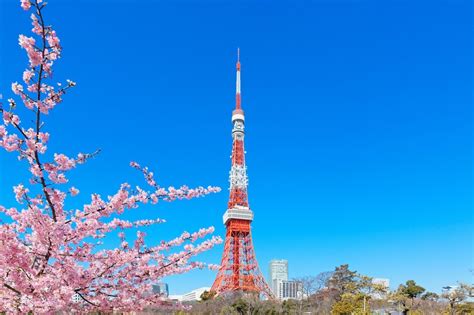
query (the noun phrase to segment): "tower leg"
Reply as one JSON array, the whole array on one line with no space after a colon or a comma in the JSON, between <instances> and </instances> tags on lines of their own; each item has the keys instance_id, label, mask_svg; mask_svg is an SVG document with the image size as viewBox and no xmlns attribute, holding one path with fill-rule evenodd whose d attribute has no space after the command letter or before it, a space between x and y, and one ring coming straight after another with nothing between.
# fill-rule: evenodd
<instances>
[{"instance_id":1,"label":"tower leg","mask_svg":"<svg viewBox=\"0 0 474 315\"><path fill-rule=\"evenodd\" d=\"M237 291L240 287L240 241L239 234L238 232L234 232L233 241L234 241L233 248L233 286Z\"/></svg>"}]
</instances>

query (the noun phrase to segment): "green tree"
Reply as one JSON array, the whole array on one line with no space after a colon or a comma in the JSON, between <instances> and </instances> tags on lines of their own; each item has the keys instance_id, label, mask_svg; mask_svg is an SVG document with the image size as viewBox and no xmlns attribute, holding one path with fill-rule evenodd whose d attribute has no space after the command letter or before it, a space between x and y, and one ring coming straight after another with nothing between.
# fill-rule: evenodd
<instances>
[{"instance_id":1,"label":"green tree","mask_svg":"<svg viewBox=\"0 0 474 315\"><path fill-rule=\"evenodd\" d=\"M422 293L425 292L425 288L420 286L413 280L408 280L405 284L401 284L395 293L391 297L394 301L398 302L402 309L403 314L408 314L409 311L413 311L416 306L416 299L421 296Z\"/></svg>"},{"instance_id":2,"label":"green tree","mask_svg":"<svg viewBox=\"0 0 474 315\"><path fill-rule=\"evenodd\" d=\"M205 291L201 294L200 299L201 297L201 301L205 301L212 300L215 296L216 295L215 291Z\"/></svg>"},{"instance_id":3,"label":"green tree","mask_svg":"<svg viewBox=\"0 0 474 315\"><path fill-rule=\"evenodd\" d=\"M328 288L333 291L337 295L335 297L337 301L341 300L343 294L348 293L353 293L353 294L357 292L357 286L356 282L357 272L355 271L351 271L348 264L343 264L343 265L336 267L334 272L331 277L328 281Z\"/></svg>"},{"instance_id":4,"label":"green tree","mask_svg":"<svg viewBox=\"0 0 474 315\"><path fill-rule=\"evenodd\" d=\"M425 290L426 289L416 284L417 283L413 280L408 280L405 285L401 285L400 287L403 293L407 295L410 299L414 299L420 296Z\"/></svg>"},{"instance_id":5,"label":"green tree","mask_svg":"<svg viewBox=\"0 0 474 315\"><path fill-rule=\"evenodd\" d=\"M456 309L457 314L462 315L470 315L474 314L474 303L465 303L457 306Z\"/></svg>"},{"instance_id":6,"label":"green tree","mask_svg":"<svg viewBox=\"0 0 474 315\"><path fill-rule=\"evenodd\" d=\"M331 310L331 314L336 315L360 315L364 314L365 315L369 314L368 312L364 312L363 307L363 294L358 294L346 293L341 295L340 299L333 305Z\"/></svg>"},{"instance_id":7,"label":"green tree","mask_svg":"<svg viewBox=\"0 0 474 315\"><path fill-rule=\"evenodd\" d=\"M220 313L222 315L239 315L242 313L239 313L234 309L232 305L227 305L221 308Z\"/></svg>"},{"instance_id":8,"label":"green tree","mask_svg":"<svg viewBox=\"0 0 474 315\"><path fill-rule=\"evenodd\" d=\"M421 296L422 301L423 300L432 301L437 301L439 299L439 295L433 292L429 292L429 291L425 293Z\"/></svg>"},{"instance_id":9,"label":"green tree","mask_svg":"<svg viewBox=\"0 0 474 315\"><path fill-rule=\"evenodd\" d=\"M345 264L337 267L328 281L328 287L334 294L335 303L333 304L332 311L333 314L370 314L370 308L369 301L375 293L384 293L388 289L382 285L374 283L372 278L358 273L349 269L349 265Z\"/></svg>"},{"instance_id":10,"label":"green tree","mask_svg":"<svg viewBox=\"0 0 474 315\"><path fill-rule=\"evenodd\" d=\"M370 308L367 302L376 294L381 295L387 293L388 288L381 284L372 282L374 278L363 275L358 275L357 287L358 293L362 296L363 305L362 309L364 314L370 314Z\"/></svg>"},{"instance_id":11,"label":"green tree","mask_svg":"<svg viewBox=\"0 0 474 315\"><path fill-rule=\"evenodd\" d=\"M283 301L282 305L283 313L284 314L286 315L297 314L298 306L297 302L295 300L289 299L291 300L287 300Z\"/></svg>"},{"instance_id":12,"label":"green tree","mask_svg":"<svg viewBox=\"0 0 474 315\"><path fill-rule=\"evenodd\" d=\"M238 298L240 299L235 300L232 306L233 309L240 314L247 314L249 307L249 306L246 301L242 298Z\"/></svg>"},{"instance_id":13,"label":"green tree","mask_svg":"<svg viewBox=\"0 0 474 315\"><path fill-rule=\"evenodd\" d=\"M472 295L473 287L469 285L461 283L459 286L442 294L442 297L448 300L449 306L449 312L451 315L455 315L457 312L457 308L461 302L462 303L465 300L471 295Z\"/></svg>"}]
</instances>

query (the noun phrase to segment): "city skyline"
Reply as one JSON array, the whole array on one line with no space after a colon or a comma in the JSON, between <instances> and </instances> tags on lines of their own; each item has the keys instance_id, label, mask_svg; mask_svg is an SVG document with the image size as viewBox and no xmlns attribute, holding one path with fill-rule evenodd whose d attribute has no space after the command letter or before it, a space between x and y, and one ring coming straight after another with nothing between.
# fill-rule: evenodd
<instances>
[{"instance_id":1,"label":"city skyline","mask_svg":"<svg viewBox=\"0 0 474 315\"><path fill-rule=\"evenodd\" d=\"M250 175L249 194L255 218L253 239L262 274L268 274L268 262L275 257L283 257L291 262L295 277L332 270L338 265L348 263L354 269L368 276L389 278L393 287L412 278L429 290L439 292L443 286L472 279L472 239L471 118L470 100L471 78L464 66L469 60L471 49L464 41L469 18L464 1L437 8L424 1L414 4L392 1L387 3L340 1L337 6L318 0L305 8L287 8L281 3L271 8L273 17L265 16L265 5L222 3L209 12L197 5L179 9L171 4L152 2L145 7L130 4L125 7L91 3L85 9L66 2L53 5L48 15L63 40L64 58L57 66L55 77L78 81L77 89L67 94L48 127L53 133L49 147L73 154L102 148L101 155L82 168L85 173L72 173L71 182L80 189L84 201L93 190L105 195L112 194L121 182L142 183L141 175L128 168L129 160L136 160L154 171L161 185L217 185L223 188L222 193L201 199L146 207L137 212L127 211L124 217L132 219L156 217L167 219L167 224L145 229L149 242L172 238L182 231L212 225L216 227L216 235L225 236L221 214L226 210L231 123L228 119L233 107L235 49L241 46L243 65L243 100L248 121L247 161ZM28 16L20 14L17 1L2 1L0 5L1 26L0 91L6 96L12 82L20 81L25 59L18 46L17 34L30 31ZM7 168L7 164L20 165L14 157L0 154L0 204L14 205L12 186L27 178L26 171ZM212 284L216 273L209 271L194 271L164 280L170 287L170 293L181 293ZM222 250L222 246L202 255L201 260L219 264ZM96 54L83 63L87 45L98 46ZM116 246L120 241L113 235L105 239L106 247ZM115 16L131 19L128 29L122 28ZM67 22L82 20L80 31ZM166 17L169 12L180 13L176 21ZM126 47L118 45L125 38L132 43ZM127 57L129 62L117 67ZM66 148L69 139L74 145Z\"/></svg>"}]
</instances>

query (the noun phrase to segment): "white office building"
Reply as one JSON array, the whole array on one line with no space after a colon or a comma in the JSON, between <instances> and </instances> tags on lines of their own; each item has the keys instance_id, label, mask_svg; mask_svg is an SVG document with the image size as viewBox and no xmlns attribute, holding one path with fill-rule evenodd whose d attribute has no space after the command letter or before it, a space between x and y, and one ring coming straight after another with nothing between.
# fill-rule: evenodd
<instances>
[{"instance_id":1,"label":"white office building","mask_svg":"<svg viewBox=\"0 0 474 315\"><path fill-rule=\"evenodd\" d=\"M71 298L73 303L76 304L82 303L84 301L80 296L78 293L74 293L72 296L72 298Z\"/></svg>"},{"instance_id":2,"label":"white office building","mask_svg":"<svg viewBox=\"0 0 474 315\"><path fill-rule=\"evenodd\" d=\"M169 300L176 301L182 301L183 297L183 295L169 295L168 298Z\"/></svg>"},{"instance_id":3,"label":"white office building","mask_svg":"<svg viewBox=\"0 0 474 315\"><path fill-rule=\"evenodd\" d=\"M201 300L201 296L204 291L208 291L209 292L211 288L209 287L201 287L190 292L182 295L180 301L186 302L193 301L197 301Z\"/></svg>"},{"instance_id":4,"label":"white office building","mask_svg":"<svg viewBox=\"0 0 474 315\"><path fill-rule=\"evenodd\" d=\"M298 300L302 298L303 292L302 284L301 282L280 280L275 279L273 285L275 289L274 293L275 295L279 300L298 299Z\"/></svg>"}]
</instances>

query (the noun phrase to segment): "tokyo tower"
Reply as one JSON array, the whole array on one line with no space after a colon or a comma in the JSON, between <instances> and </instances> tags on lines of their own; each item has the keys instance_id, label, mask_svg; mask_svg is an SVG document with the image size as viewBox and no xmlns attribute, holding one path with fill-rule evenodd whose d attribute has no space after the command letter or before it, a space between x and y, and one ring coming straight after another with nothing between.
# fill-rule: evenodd
<instances>
[{"instance_id":1,"label":"tokyo tower","mask_svg":"<svg viewBox=\"0 0 474 315\"><path fill-rule=\"evenodd\" d=\"M245 161L244 138L244 123L245 121L244 112L241 107L240 70L240 55L238 49L238 55L236 67L237 74L236 81L236 106L232 113L232 122L233 126L232 133L233 143L231 159L231 167L229 179L230 183L230 195L228 203L228 208L223 217L223 221L226 228L226 234L224 246L224 250L218 274L211 288L217 295L235 292L240 292L260 294L268 298L273 298L273 294L264 279L259 269L252 241L251 232L251 223L253 219L253 212L249 207L247 190L248 180Z\"/></svg>"}]
</instances>

